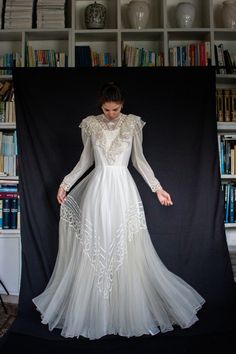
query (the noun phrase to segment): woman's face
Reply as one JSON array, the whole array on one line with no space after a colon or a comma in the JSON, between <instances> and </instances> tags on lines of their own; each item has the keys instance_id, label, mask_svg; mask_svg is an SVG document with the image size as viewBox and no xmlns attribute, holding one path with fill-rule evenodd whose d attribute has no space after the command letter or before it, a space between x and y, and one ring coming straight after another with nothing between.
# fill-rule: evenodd
<instances>
[{"instance_id":1,"label":"woman's face","mask_svg":"<svg viewBox=\"0 0 236 354\"><path fill-rule=\"evenodd\" d=\"M120 113L123 106L123 104L118 102L105 102L101 107L103 112L106 117L106 118L110 119L114 119L118 117Z\"/></svg>"}]
</instances>

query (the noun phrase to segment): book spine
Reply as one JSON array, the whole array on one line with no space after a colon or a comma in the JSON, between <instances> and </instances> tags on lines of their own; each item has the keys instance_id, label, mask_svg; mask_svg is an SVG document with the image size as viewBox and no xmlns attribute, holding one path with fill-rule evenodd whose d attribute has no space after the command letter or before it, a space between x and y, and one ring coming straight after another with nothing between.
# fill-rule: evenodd
<instances>
[{"instance_id":1,"label":"book spine","mask_svg":"<svg viewBox=\"0 0 236 354\"><path fill-rule=\"evenodd\" d=\"M17 229L17 221L18 205L18 198L16 197L11 200L10 211L10 228L13 229Z\"/></svg>"},{"instance_id":2,"label":"book spine","mask_svg":"<svg viewBox=\"0 0 236 354\"><path fill-rule=\"evenodd\" d=\"M229 219L230 223L233 223L234 221L234 192L235 188L231 183L230 194L230 204L229 215Z\"/></svg>"},{"instance_id":3,"label":"book spine","mask_svg":"<svg viewBox=\"0 0 236 354\"><path fill-rule=\"evenodd\" d=\"M230 184L227 184L226 187L226 209L225 218L225 222L228 223L229 221L229 211L230 195Z\"/></svg>"},{"instance_id":4,"label":"book spine","mask_svg":"<svg viewBox=\"0 0 236 354\"><path fill-rule=\"evenodd\" d=\"M0 199L0 229L4 228L3 227L3 201L4 200Z\"/></svg>"},{"instance_id":5,"label":"book spine","mask_svg":"<svg viewBox=\"0 0 236 354\"><path fill-rule=\"evenodd\" d=\"M10 199L6 198L4 199L3 200L3 217L2 228L5 229L10 229Z\"/></svg>"}]
</instances>

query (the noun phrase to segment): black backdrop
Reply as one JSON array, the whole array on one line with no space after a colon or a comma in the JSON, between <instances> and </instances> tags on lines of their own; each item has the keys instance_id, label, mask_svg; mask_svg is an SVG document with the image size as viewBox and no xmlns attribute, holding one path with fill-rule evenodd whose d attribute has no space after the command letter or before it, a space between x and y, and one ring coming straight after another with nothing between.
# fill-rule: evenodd
<instances>
[{"instance_id":1,"label":"black backdrop","mask_svg":"<svg viewBox=\"0 0 236 354\"><path fill-rule=\"evenodd\" d=\"M108 81L116 81L125 89L126 99L123 113L133 113L142 117L147 123L144 129L144 151L146 157L164 188L171 194L175 206L168 208L162 207L143 180L130 165L130 169L138 186L145 207L147 222L153 243L166 266L196 288L206 300L204 307L199 313L200 321L188 330L177 330L168 335L188 335L232 329L233 310L235 306L235 296L233 278L224 230L224 203L220 185L220 177L218 165L217 136L215 113L215 77L214 70L210 68L111 68L27 69L23 68L14 70L13 76L15 88L20 174L22 254L22 277L18 317L11 331L54 339L59 339L57 330L50 333L46 326L40 325L40 318L32 303L31 299L42 291L46 285L52 271L57 253L58 237L59 206L56 201L57 188L63 178L75 165L82 150L79 123L86 116L98 112L96 104L97 93L102 84Z\"/></svg>"}]
</instances>

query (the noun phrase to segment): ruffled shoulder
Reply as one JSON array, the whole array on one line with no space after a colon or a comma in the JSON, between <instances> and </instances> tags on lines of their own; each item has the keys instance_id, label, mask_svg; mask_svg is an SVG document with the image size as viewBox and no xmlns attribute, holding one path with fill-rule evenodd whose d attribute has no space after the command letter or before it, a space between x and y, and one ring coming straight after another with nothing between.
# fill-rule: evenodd
<instances>
[{"instance_id":1,"label":"ruffled shoulder","mask_svg":"<svg viewBox=\"0 0 236 354\"><path fill-rule=\"evenodd\" d=\"M132 125L134 129L141 130L145 126L146 122L145 122L141 119L142 118L133 114L130 114L126 117L128 118L127 120L129 123L128 124Z\"/></svg>"},{"instance_id":2,"label":"ruffled shoulder","mask_svg":"<svg viewBox=\"0 0 236 354\"><path fill-rule=\"evenodd\" d=\"M88 136L91 136L92 132L92 128L95 122L95 116L89 116L85 118L81 121L81 122L79 126L82 130L83 129Z\"/></svg>"}]
</instances>

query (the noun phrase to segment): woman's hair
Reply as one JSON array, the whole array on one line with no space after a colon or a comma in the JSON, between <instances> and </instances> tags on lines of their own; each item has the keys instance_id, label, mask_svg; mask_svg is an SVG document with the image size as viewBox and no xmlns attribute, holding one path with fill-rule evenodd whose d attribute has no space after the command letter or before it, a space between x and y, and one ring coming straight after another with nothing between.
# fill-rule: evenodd
<instances>
[{"instance_id":1,"label":"woman's hair","mask_svg":"<svg viewBox=\"0 0 236 354\"><path fill-rule=\"evenodd\" d=\"M117 83L113 82L108 82L101 88L100 93L98 100L99 107L101 107L104 103L109 102L116 102L123 103L124 101L124 96L123 92Z\"/></svg>"}]
</instances>

